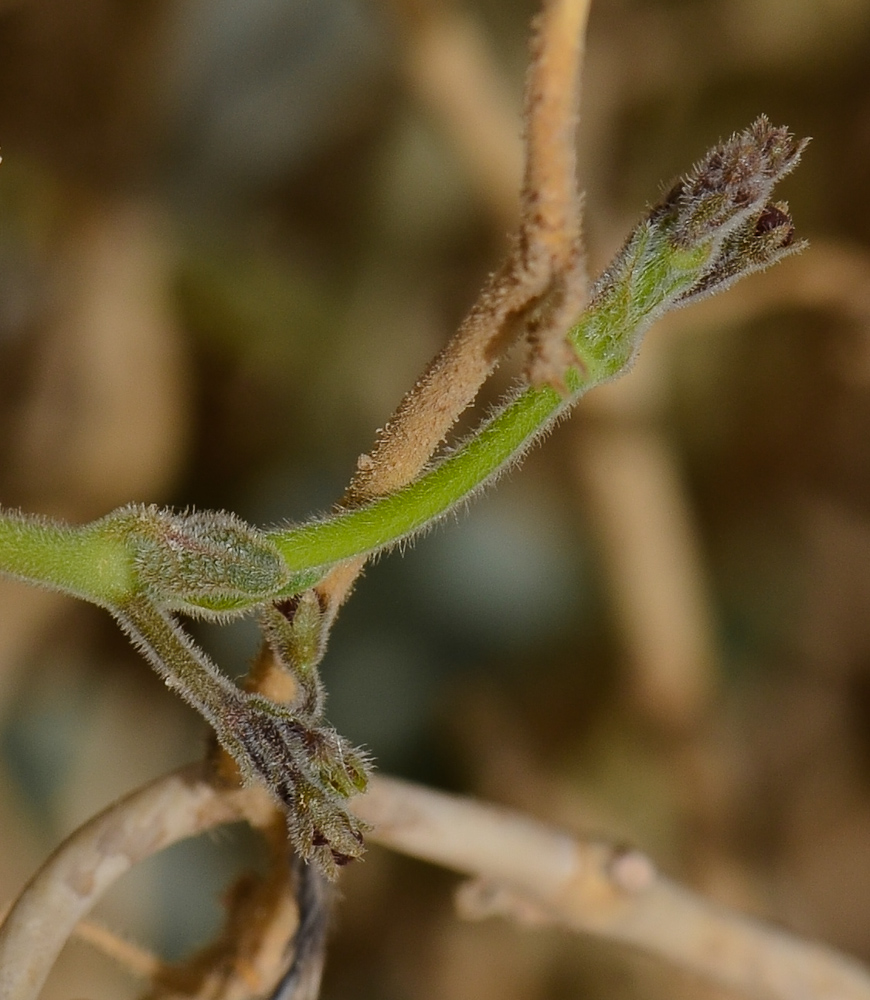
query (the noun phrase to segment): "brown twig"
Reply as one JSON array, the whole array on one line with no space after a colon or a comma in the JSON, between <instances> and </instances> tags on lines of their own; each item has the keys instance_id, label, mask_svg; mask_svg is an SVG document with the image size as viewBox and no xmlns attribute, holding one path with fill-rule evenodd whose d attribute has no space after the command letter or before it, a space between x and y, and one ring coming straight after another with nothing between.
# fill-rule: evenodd
<instances>
[{"instance_id":1,"label":"brown twig","mask_svg":"<svg viewBox=\"0 0 870 1000\"><path fill-rule=\"evenodd\" d=\"M155 979L165 971L166 965L152 953L128 941L97 922L90 920L81 920L74 930L75 938L90 945L136 976L143 979Z\"/></svg>"},{"instance_id":2,"label":"brown twig","mask_svg":"<svg viewBox=\"0 0 870 1000\"><path fill-rule=\"evenodd\" d=\"M707 329L711 326L741 327L763 312L783 307L824 309L835 312L856 331L852 336L829 342L832 359L843 379L852 384L869 380L870 257L859 248L814 241L811 252L740 286L728 296L708 298L691 309L667 314L630 379L621 379L601 387L582 402L587 418L577 443L577 472L602 551L615 609L631 666L631 693L642 712L670 733L688 732L702 721L716 685L716 659L708 590L691 512L671 444L659 426L665 407L663 353L673 347L673 336Z\"/></svg>"},{"instance_id":3,"label":"brown twig","mask_svg":"<svg viewBox=\"0 0 870 1000\"><path fill-rule=\"evenodd\" d=\"M533 372L536 378L548 378L553 370L564 371L565 332L585 302L586 278L580 242L580 203L576 187L575 134L584 33L590 0L547 0L534 32L532 64L526 90L526 167L521 199L521 222L510 257L488 282L464 323L405 398L378 438L371 455L362 455L343 502L352 506L403 487L419 474L497 363L501 353L518 335L527 334L534 345ZM327 629L365 562L360 558L337 568L318 587L319 600L326 613L324 624ZM424 72L434 56L445 53L445 38L458 37L473 43L474 38L455 29L460 23L447 17L423 19L428 26L428 62L416 65L417 82L431 82ZM269 666L259 672L258 687L271 684ZM460 116L464 125L459 145L468 137L467 118ZM448 91L449 101L460 95L456 87ZM475 58L466 52L465 69Z\"/></svg>"},{"instance_id":4,"label":"brown twig","mask_svg":"<svg viewBox=\"0 0 870 1000\"><path fill-rule=\"evenodd\" d=\"M459 415L467 408L507 347L522 334L533 342L532 377L539 380L556 380L555 373L566 370L564 335L584 304L587 284L580 240L580 201L576 187L574 142L583 41L590 0L548 0L537 22L532 48L533 57L526 90L526 166L521 201L521 224L508 260L489 279L474 306L454 336L407 395L380 433L371 454L361 456L343 502L351 506L394 491L413 480L440 446ZM340 604L365 562L360 559L336 570L318 588L327 605L334 609Z\"/></svg>"},{"instance_id":5,"label":"brown twig","mask_svg":"<svg viewBox=\"0 0 870 1000\"><path fill-rule=\"evenodd\" d=\"M670 961L710 981L763 1000L865 1000L870 997L870 973L859 964L823 946L800 939L711 902L661 876L643 853L576 837L500 809L381 777L358 802L357 813L375 827L371 838L391 848L472 875L476 881L459 898L470 917L498 913L555 924L628 944Z\"/></svg>"},{"instance_id":6,"label":"brown twig","mask_svg":"<svg viewBox=\"0 0 870 1000\"><path fill-rule=\"evenodd\" d=\"M629 694L637 710L668 733L688 735L702 723L715 690L717 657L707 583L693 513L672 444L654 419L626 419L625 412L607 411L599 400L594 411L597 420L587 422L577 442L575 470L602 556L613 608L629 667ZM601 393L611 399L625 400L614 384Z\"/></svg>"},{"instance_id":7,"label":"brown twig","mask_svg":"<svg viewBox=\"0 0 870 1000\"><path fill-rule=\"evenodd\" d=\"M869 1000L870 973L857 963L825 947L805 941L718 906L661 876L643 853L571 835L502 809L381 776L373 779L370 790L354 803L359 816L372 825L372 841L474 877L459 899L467 915L478 917L495 913L556 924L637 947L695 972L698 976L763 1000ZM231 789L212 781L201 764L164 777L127 797L87 823L60 847L25 889L0 930L0 999L35 1000L62 946L80 920L116 879L139 861L178 840L242 818L260 828L275 818L272 803L261 788Z\"/></svg>"},{"instance_id":8,"label":"brown twig","mask_svg":"<svg viewBox=\"0 0 870 1000\"><path fill-rule=\"evenodd\" d=\"M223 790L219 792L209 780L206 765L198 764L165 777L126 798L80 827L47 861L25 889L0 929L0 997L7 1000L36 997L71 931L113 882L141 861L177 841L222 824L245 818L258 828L269 824L275 813L267 794L258 788Z\"/></svg>"}]
</instances>

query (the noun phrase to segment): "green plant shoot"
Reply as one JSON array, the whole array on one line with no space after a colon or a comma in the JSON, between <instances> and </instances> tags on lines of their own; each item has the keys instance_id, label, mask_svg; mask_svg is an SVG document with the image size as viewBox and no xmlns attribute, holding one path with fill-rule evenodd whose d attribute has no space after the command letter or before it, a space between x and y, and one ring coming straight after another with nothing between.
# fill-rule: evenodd
<instances>
[{"instance_id":1,"label":"green plant shoot","mask_svg":"<svg viewBox=\"0 0 870 1000\"><path fill-rule=\"evenodd\" d=\"M179 513L146 506L128 506L79 529L12 512L0 512L0 572L90 601L109 610L167 683L205 717L245 778L263 782L287 811L289 835L297 851L333 876L338 866L362 853L362 827L347 808L348 798L365 788L369 761L322 721L323 695L316 668L323 651L327 624L310 589L341 561L381 551L431 525L506 469L590 388L627 372L650 325L665 312L715 292L801 248L785 203L770 203L773 186L795 167L806 144L763 118L710 151L637 225L614 260L593 286L588 307L566 334L572 359L560 377L565 393L547 385L524 384L476 430L409 485L363 506L301 524L261 531L224 512ZM295 703L285 706L239 689L195 646L173 617L178 613L221 620L256 609L275 658L298 683Z\"/></svg>"}]
</instances>

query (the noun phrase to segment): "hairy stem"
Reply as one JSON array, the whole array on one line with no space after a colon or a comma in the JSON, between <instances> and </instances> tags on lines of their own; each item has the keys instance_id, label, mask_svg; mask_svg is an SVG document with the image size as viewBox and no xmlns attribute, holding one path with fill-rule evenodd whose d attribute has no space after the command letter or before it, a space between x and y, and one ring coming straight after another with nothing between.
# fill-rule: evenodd
<instances>
[{"instance_id":1,"label":"hairy stem","mask_svg":"<svg viewBox=\"0 0 870 1000\"><path fill-rule=\"evenodd\" d=\"M747 129L714 148L649 211L593 288L590 303L574 326L565 320L566 361L541 385L530 385L512 398L464 443L412 483L331 518L263 533L224 513L177 514L132 506L78 531L15 515L0 515L0 570L81 596L115 610L139 592L165 610L223 617L298 593L318 583L338 564L393 545L443 516L513 461L589 388L623 373L630 365L649 326L666 311L722 289L741 276L763 268L800 248L785 203L769 203L773 186L796 166L805 144L761 117ZM555 286L524 317L530 329L544 329L570 300ZM549 362L560 360L551 350Z\"/></svg>"},{"instance_id":2,"label":"hairy stem","mask_svg":"<svg viewBox=\"0 0 870 1000\"><path fill-rule=\"evenodd\" d=\"M39 518L27 517L10 512L0 514L0 571L19 578L56 589L108 608L130 591L133 578L132 561L123 539L105 528L102 521L79 529Z\"/></svg>"},{"instance_id":3,"label":"hairy stem","mask_svg":"<svg viewBox=\"0 0 870 1000\"><path fill-rule=\"evenodd\" d=\"M501 469L521 455L526 445L545 429L567 404L554 388L544 386L527 389L501 410L452 455L407 487L363 507L342 513L321 522L308 523L296 528L274 531L270 536L291 570L328 564L375 551L398 542L438 519L488 481Z\"/></svg>"},{"instance_id":4,"label":"hairy stem","mask_svg":"<svg viewBox=\"0 0 870 1000\"><path fill-rule=\"evenodd\" d=\"M158 608L146 595L134 595L113 611L117 621L161 677L169 688L176 691L222 735L222 722L229 708L243 698L243 694L189 638L168 613Z\"/></svg>"}]
</instances>

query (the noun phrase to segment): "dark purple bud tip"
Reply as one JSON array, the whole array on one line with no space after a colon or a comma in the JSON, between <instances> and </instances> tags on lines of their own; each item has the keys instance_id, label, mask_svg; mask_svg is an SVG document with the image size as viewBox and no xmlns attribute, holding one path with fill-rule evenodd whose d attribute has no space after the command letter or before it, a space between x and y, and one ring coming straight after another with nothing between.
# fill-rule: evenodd
<instances>
[{"instance_id":1,"label":"dark purple bud tip","mask_svg":"<svg viewBox=\"0 0 870 1000\"><path fill-rule=\"evenodd\" d=\"M334 863L339 867L344 867L357 860L356 856L347 855L335 850L331 852Z\"/></svg>"},{"instance_id":2,"label":"dark purple bud tip","mask_svg":"<svg viewBox=\"0 0 870 1000\"><path fill-rule=\"evenodd\" d=\"M677 301L681 305L722 290L741 277L765 269L790 254L800 251L805 244L795 242L795 229L785 201L766 205L729 234L721 243L709 266L692 288L682 295Z\"/></svg>"},{"instance_id":3,"label":"dark purple bud tip","mask_svg":"<svg viewBox=\"0 0 870 1000\"><path fill-rule=\"evenodd\" d=\"M775 185L796 166L808 140L798 140L784 127L773 127L765 116L761 116L748 128L710 150L685 177L678 182L654 211L652 217L664 215L672 220L674 243L687 249L709 239L721 238L764 207ZM778 224L774 215L768 216L766 209L762 214L766 223L775 228Z\"/></svg>"},{"instance_id":4,"label":"dark purple bud tip","mask_svg":"<svg viewBox=\"0 0 870 1000\"><path fill-rule=\"evenodd\" d=\"M767 205L757 219L755 225L754 232L755 236L761 236L779 229L788 229L780 237L780 246L787 247L793 242L795 229L791 219L785 210L778 205Z\"/></svg>"}]
</instances>

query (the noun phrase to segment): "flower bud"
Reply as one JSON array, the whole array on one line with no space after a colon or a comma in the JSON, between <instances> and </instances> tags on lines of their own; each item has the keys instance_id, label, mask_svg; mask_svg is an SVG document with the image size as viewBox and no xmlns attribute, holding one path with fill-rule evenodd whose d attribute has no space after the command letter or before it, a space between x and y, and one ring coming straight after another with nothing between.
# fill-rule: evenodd
<instances>
[{"instance_id":1,"label":"flower bud","mask_svg":"<svg viewBox=\"0 0 870 1000\"><path fill-rule=\"evenodd\" d=\"M796 166L808 140L797 141L785 128L773 127L763 115L747 129L710 150L686 176L677 181L637 227L593 287L589 307L569 337L582 364L596 382L619 375L630 364L649 325L668 310L724 288L742 276L762 269L805 246L794 242L794 229L785 203L768 203L774 185Z\"/></svg>"},{"instance_id":2,"label":"flower bud","mask_svg":"<svg viewBox=\"0 0 870 1000\"><path fill-rule=\"evenodd\" d=\"M134 569L141 587L157 605L167 610L219 617L242 611L279 594L291 579L291 574L274 544L267 536L229 512L209 512L177 513L152 506L131 506L112 515L133 554Z\"/></svg>"}]
</instances>

